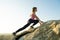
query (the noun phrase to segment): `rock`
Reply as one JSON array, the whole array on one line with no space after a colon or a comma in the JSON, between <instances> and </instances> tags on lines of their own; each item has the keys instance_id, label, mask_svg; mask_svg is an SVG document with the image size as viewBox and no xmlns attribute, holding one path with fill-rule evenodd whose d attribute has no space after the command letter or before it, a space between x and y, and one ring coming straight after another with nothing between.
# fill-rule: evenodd
<instances>
[{"instance_id":1,"label":"rock","mask_svg":"<svg viewBox=\"0 0 60 40\"><path fill-rule=\"evenodd\" d=\"M57 35L60 34L60 24L56 25L56 26L53 30Z\"/></svg>"},{"instance_id":2,"label":"rock","mask_svg":"<svg viewBox=\"0 0 60 40\"><path fill-rule=\"evenodd\" d=\"M25 35L24 38L24 40L60 40L60 20L50 20L52 21L48 21L46 22L42 25L37 28L36 27L36 31L35 29L34 31L30 33ZM30 30L30 29L29 28L29 30Z\"/></svg>"},{"instance_id":3,"label":"rock","mask_svg":"<svg viewBox=\"0 0 60 40\"><path fill-rule=\"evenodd\" d=\"M35 28L30 28L30 29L19 34L18 33L16 37L20 38L18 39L21 40L60 40L60 20L52 20L50 21L44 22L42 25L34 29ZM0 34L0 40L15 40L15 37L11 34Z\"/></svg>"}]
</instances>

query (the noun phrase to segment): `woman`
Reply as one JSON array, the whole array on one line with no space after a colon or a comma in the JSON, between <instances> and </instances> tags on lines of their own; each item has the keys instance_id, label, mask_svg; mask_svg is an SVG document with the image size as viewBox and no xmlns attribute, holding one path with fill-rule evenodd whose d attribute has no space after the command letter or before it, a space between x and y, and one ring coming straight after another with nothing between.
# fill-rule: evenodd
<instances>
[{"instance_id":1,"label":"woman","mask_svg":"<svg viewBox=\"0 0 60 40\"><path fill-rule=\"evenodd\" d=\"M17 35L15 34L18 33L18 32L23 30L28 27L32 22L34 24L30 27L34 28L32 27L37 24L39 21L40 24L44 23L36 16L37 8L38 7L33 7L32 10L32 14L30 15L31 17L28 21L28 23L21 28L17 30L17 31L13 33L13 35Z\"/></svg>"}]
</instances>

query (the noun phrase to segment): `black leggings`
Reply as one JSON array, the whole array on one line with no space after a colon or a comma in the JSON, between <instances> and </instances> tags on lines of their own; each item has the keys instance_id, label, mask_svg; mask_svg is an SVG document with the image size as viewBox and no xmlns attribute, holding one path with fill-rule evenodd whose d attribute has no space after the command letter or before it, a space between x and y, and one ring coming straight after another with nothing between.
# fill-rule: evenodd
<instances>
[{"instance_id":1,"label":"black leggings","mask_svg":"<svg viewBox=\"0 0 60 40\"><path fill-rule=\"evenodd\" d=\"M16 31L16 33L23 30L28 27L32 22L34 24L30 27L32 27L38 23L40 21L38 20L29 19L27 24L25 25L21 28Z\"/></svg>"}]
</instances>

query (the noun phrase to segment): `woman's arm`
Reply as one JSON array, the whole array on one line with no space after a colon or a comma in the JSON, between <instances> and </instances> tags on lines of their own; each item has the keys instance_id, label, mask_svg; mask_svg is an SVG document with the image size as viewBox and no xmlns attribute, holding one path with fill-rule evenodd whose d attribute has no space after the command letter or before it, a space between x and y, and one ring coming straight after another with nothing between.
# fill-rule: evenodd
<instances>
[{"instance_id":1,"label":"woman's arm","mask_svg":"<svg viewBox=\"0 0 60 40\"><path fill-rule=\"evenodd\" d=\"M36 16L38 15L35 15L37 20L42 21Z\"/></svg>"},{"instance_id":2,"label":"woman's arm","mask_svg":"<svg viewBox=\"0 0 60 40\"><path fill-rule=\"evenodd\" d=\"M37 16L38 15L35 15L36 17L37 20L38 18L40 25L43 24L43 21L40 20Z\"/></svg>"}]
</instances>

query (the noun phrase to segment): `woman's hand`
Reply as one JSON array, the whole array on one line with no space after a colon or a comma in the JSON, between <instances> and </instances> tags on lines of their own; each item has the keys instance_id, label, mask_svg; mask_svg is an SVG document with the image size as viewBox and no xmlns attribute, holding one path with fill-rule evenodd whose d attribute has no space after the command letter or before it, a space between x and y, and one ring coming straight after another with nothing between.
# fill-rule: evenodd
<instances>
[{"instance_id":1,"label":"woman's hand","mask_svg":"<svg viewBox=\"0 0 60 40\"><path fill-rule=\"evenodd\" d=\"M44 23L42 20L41 23Z\"/></svg>"},{"instance_id":2,"label":"woman's hand","mask_svg":"<svg viewBox=\"0 0 60 40\"><path fill-rule=\"evenodd\" d=\"M41 26L44 22L43 21L39 21L39 22Z\"/></svg>"}]
</instances>

